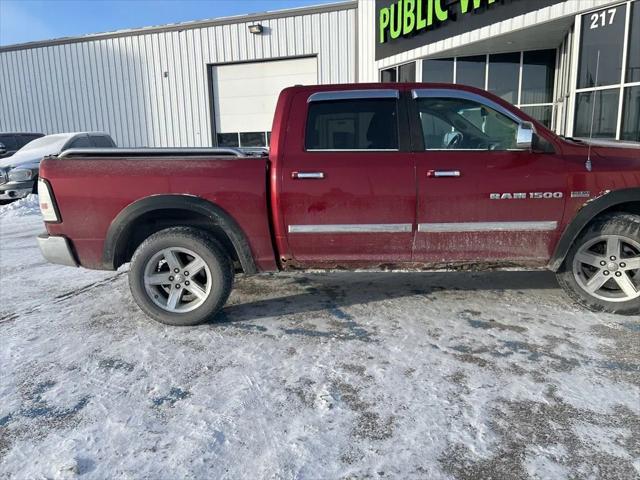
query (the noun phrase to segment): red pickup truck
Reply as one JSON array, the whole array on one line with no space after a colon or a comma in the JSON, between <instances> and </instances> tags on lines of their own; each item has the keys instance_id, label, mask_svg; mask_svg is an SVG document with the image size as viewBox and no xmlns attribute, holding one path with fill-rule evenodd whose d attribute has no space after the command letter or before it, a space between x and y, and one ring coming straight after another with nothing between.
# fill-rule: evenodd
<instances>
[{"instance_id":1,"label":"red pickup truck","mask_svg":"<svg viewBox=\"0 0 640 480\"><path fill-rule=\"evenodd\" d=\"M563 139L502 99L476 88L439 84L362 84L294 87L283 90L277 103L269 155L249 155L230 149L140 149L70 150L41 162L38 197L48 233L38 238L43 255L51 262L97 269L115 269L130 261L129 286L140 308L155 320L172 325L194 325L212 318L222 307L231 291L234 274L311 269L443 270L474 269L549 269L556 272L560 283L574 300L590 310L630 314L640 314L640 144Z\"/></svg>"}]
</instances>

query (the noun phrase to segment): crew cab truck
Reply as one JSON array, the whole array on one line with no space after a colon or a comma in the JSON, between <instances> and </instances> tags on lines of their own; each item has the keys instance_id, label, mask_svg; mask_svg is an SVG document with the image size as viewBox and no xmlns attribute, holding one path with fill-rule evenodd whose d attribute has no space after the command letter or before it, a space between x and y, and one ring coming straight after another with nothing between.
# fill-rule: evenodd
<instances>
[{"instance_id":1,"label":"crew cab truck","mask_svg":"<svg viewBox=\"0 0 640 480\"><path fill-rule=\"evenodd\" d=\"M53 263L113 270L128 262L131 293L142 310L155 320L171 325L193 325L212 319L223 306L231 290L234 274L315 269L437 270L522 268L555 270L560 283L573 299L590 310L630 314L640 314L640 144L590 142L558 137L534 119L494 95L470 87L435 84L360 84L289 87L282 92L276 107L269 156L250 156L236 150L196 149L174 150L70 150L42 161L39 182L40 204L48 233L38 238L43 255Z\"/></svg>"}]
</instances>

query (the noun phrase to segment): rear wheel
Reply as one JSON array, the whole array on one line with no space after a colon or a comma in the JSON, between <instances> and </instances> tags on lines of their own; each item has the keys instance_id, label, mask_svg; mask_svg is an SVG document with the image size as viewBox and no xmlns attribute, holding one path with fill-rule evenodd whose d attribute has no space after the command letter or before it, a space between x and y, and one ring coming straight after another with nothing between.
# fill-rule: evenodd
<instances>
[{"instance_id":1,"label":"rear wheel","mask_svg":"<svg viewBox=\"0 0 640 480\"><path fill-rule=\"evenodd\" d=\"M132 258L129 274L130 289L136 302L145 313L159 322L171 325L195 325L212 319L220 310L228 298L233 280L232 263L220 245L200 230L183 227L177 227L160 231L152 235L139 246Z\"/></svg>"},{"instance_id":2,"label":"rear wheel","mask_svg":"<svg viewBox=\"0 0 640 480\"><path fill-rule=\"evenodd\" d=\"M632 315L640 313L640 216L628 214L615 214L595 221L579 238L571 249L558 275L559 282L572 298L590 310Z\"/></svg>"}]
</instances>

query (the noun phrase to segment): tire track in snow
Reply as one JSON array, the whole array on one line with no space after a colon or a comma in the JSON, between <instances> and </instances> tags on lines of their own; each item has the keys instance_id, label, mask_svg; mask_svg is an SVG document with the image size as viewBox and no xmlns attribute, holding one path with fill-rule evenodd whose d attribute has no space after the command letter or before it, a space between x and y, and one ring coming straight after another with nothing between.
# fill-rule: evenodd
<instances>
[{"instance_id":1,"label":"tire track in snow","mask_svg":"<svg viewBox=\"0 0 640 480\"><path fill-rule=\"evenodd\" d=\"M6 323L16 320L19 318L42 310L45 306L61 304L84 293L86 293L95 289L112 283L127 273L128 272L117 272L114 276L104 280L94 282L78 289L65 293L57 295L49 302L42 303L33 307L28 308L21 311L12 312L0 317L0 325Z\"/></svg>"}]
</instances>

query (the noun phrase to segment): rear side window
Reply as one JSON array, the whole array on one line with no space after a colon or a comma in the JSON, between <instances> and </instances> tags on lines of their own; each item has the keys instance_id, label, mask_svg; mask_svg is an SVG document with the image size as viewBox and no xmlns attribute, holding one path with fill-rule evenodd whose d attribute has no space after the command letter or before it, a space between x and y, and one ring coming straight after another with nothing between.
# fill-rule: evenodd
<instances>
[{"instance_id":1,"label":"rear side window","mask_svg":"<svg viewBox=\"0 0 640 480\"><path fill-rule=\"evenodd\" d=\"M91 140L93 144L96 148L110 148L114 147L114 144L111 138L103 135L99 135L101 136L91 136Z\"/></svg>"},{"instance_id":2,"label":"rear side window","mask_svg":"<svg viewBox=\"0 0 640 480\"><path fill-rule=\"evenodd\" d=\"M313 102L309 104L306 128L305 143L306 150L398 150L398 126L397 103L396 99L357 99L355 100L344 100Z\"/></svg>"},{"instance_id":3,"label":"rear side window","mask_svg":"<svg viewBox=\"0 0 640 480\"><path fill-rule=\"evenodd\" d=\"M88 148L92 147L91 143L88 137L86 135L77 138L73 140L70 144L66 146L67 149L76 148Z\"/></svg>"},{"instance_id":4,"label":"rear side window","mask_svg":"<svg viewBox=\"0 0 640 480\"><path fill-rule=\"evenodd\" d=\"M7 151L13 151L19 149L22 145L18 146L14 136L12 135L0 135L0 143L4 144L5 147Z\"/></svg>"}]
</instances>

